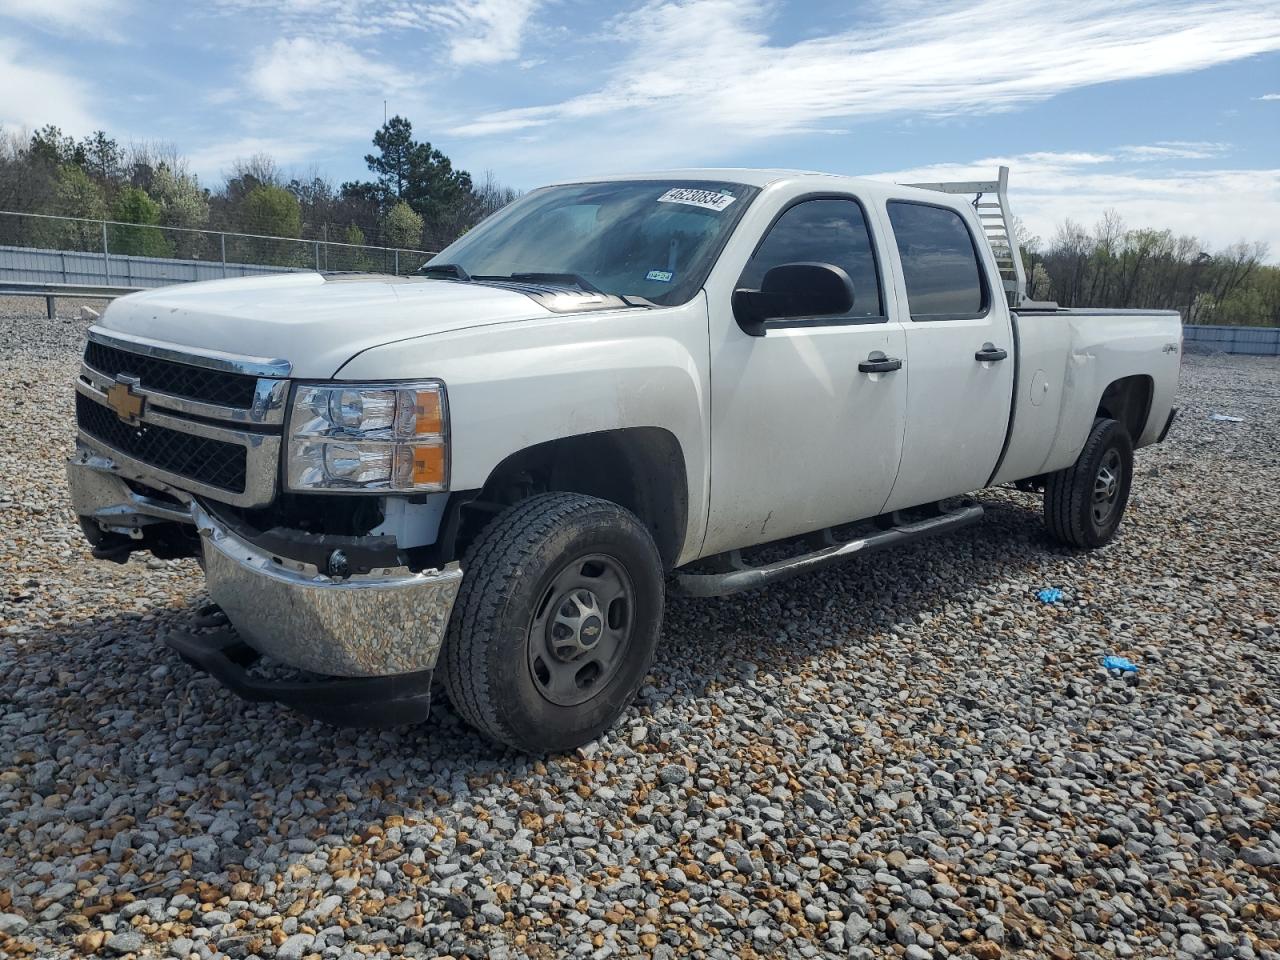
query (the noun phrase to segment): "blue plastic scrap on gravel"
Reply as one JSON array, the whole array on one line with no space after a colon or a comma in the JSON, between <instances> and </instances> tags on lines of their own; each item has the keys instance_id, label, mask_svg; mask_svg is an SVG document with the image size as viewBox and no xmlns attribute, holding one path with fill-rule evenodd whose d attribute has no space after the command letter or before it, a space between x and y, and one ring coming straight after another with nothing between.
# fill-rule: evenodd
<instances>
[{"instance_id":1,"label":"blue plastic scrap on gravel","mask_svg":"<svg viewBox=\"0 0 1280 960\"><path fill-rule=\"evenodd\" d=\"M1046 588L1039 591L1037 595L1038 599L1045 603L1058 603L1062 601L1064 597L1064 592L1058 588Z\"/></svg>"},{"instance_id":2,"label":"blue plastic scrap on gravel","mask_svg":"<svg viewBox=\"0 0 1280 960\"><path fill-rule=\"evenodd\" d=\"M1104 658L1102 662L1105 669L1110 670L1115 670L1125 673L1138 673L1139 667L1126 658L1119 656L1111 655Z\"/></svg>"}]
</instances>

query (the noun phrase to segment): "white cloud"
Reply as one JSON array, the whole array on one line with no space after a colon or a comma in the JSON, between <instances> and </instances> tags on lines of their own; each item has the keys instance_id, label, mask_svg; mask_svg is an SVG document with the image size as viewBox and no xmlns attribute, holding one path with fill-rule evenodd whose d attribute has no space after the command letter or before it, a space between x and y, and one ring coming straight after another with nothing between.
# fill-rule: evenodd
<instances>
[{"instance_id":1,"label":"white cloud","mask_svg":"<svg viewBox=\"0 0 1280 960\"><path fill-rule=\"evenodd\" d=\"M248 82L254 92L277 106L286 108L299 106L305 97L339 91L345 95L366 96L401 89L409 79L388 65L376 62L343 42L302 37L290 39L278 39L268 48L259 52L248 75Z\"/></svg>"},{"instance_id":2,"label":"white cloud","mask_svg":"<svg viewBox=\"0 0 1280 960\"><path fill-rule=\"evenodd\" d=\"M1254 99L1260 101L1280 101L1280 93L1264 94Z\"/></svg>"},{"instance_id":3,"label":"white cloud","mask_svg":"<svg viewBox=\"0 0 1280 960\"><path fill-rule=\"evenodd\" d=\"M450 61L456 65L491 64L519 58L532 17L543 0L446 0L442 2L423 2L419 0L285 0L266 7L257 0L213 0L217 9L236 14L247 14L268 21L293 35L348 42L358 39L413 34L442 43Z\"/></svg>"},{"instance_id":4,"label":"white cloud","mask_svg":"<svg viewBox=\"0 0 1280 960\"><path fill-rule=\"evenodd\" d=\"M953 180L993 179L998 165L1010 166L1010 205L1033 232L1047 241L1067 217L1090 227L1108 209L1117 210L1130 227L1151 227L1199 237L1207 249L1217 249L1241 239L1267 241L1273 258L1280 253L1280 168L1255 170L1232 169L1159 171L1117 162L1105 166L1080 159L1079 153L1042 153L989 157L963 164L941 164L877 174L873 178L902 183ZM1116 149L1117 157L1132 148Z\"/></svg>"},{"instance_id":5,"label":"white cloud","mask_svg":"<svg viewBox=\"0 0 1280 960\"><path fill-rule=\"evenodd\" d=\"M1070 163L1076 165L1083 165L1109 163L1114 161L1115 157L1110 154L1102 154L1091 152L1035 152L1024 155L1029 161L1046 161L1060 163Z\"/></svg>"},{"instance_id":6,"label":"white cloud","mask_svg":"<svg viewBox=\"0 0 1280 960\"><path fill-rule=\"evenodd\" d=\"M90 109L88 92L80 81L64 74L48 65L48 57L27 54L13 42L0 37L0 89L7 93L0 98L0 124L11 127L37 127L52 122L68 133L79 135L90 133L97 121Z\"/></svg>"},{"instance_id":7,"label":"white cloud","mask_svg":"<svg viewBox=\"0 0 1280 960\"><path fill-rule=\"evenodd\" d=\"M455 65L490 64L517 59L520 53L527 23L537 5L536 0L464 0L441 8L448 13L443 21L451 28L450 55Z\"/></svg>"},{"instance_id":8,"label":"white cloud","mask_svg":"<svg viewBox=\"0 0 1280 960\"><path fill-rule=\"evenodd\" d=\"M1222 142L1202 141L1162 141L1155 144L1148 145L1120 147L1118 151L1119 155L1125 159L1144 161L1211 159L1221 157L1229 151L1230 145Z\"/></svg>"},{"instance_id":9,"label":"white cloud","mask_svg":"<svg viewBox=\"0 0 1280 960\"><path fill-rule=\"evenodd\" d=\"M819 125L911 113L939 116L1007 110L1087 85L1191 71L1280 48L1280 7L1241 0L1057 0L1027 5L1019 0L939 0L933 3L884 1L862 17L856 29L788 44L774 44L766 33L771 8L766 0L654 0L614 22L614 34L625 39L627 54L596 90L554 103L492 112L454 126L456 135L487 136L590 119L628 117L632 128L667 140L672 158L709 145L726 155L748 142L806 132Z\"/></svg>"},{"instance_id":10,"label":"white cloud","mask_svg":"<svg viewBox=\"0 0 1280 960\"><path fill-rule=\"evenodd\" d=\"M92 33L100 38L117 40L121 37L115 27L115 22L123 11L121 0L0 0L0 17L9 17L25 24L59 32L77 32Z\"/></svg>"}]
</instances>

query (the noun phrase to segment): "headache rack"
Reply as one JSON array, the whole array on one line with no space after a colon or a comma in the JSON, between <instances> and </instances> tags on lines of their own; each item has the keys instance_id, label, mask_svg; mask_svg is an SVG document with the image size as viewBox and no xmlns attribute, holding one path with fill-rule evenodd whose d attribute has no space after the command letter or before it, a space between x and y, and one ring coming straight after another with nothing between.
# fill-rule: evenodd
<instances>
[{"instance_id":1,"label":"headache rack","mask_svg":"<svg viewBox=\"0 0 1280 960\"><path fill-rule=\"evenodd\" d=\"M961 181L903 184L909 186L951 194L974 195L973 206L982 224L985 236L994 253L1010 308L1035 309L1053 309L1057 304L1033 300L1028 296L1026 278L1007 193L1009 167L999 166L997 179L992 181Z\"/></svg>"}]
</instances>

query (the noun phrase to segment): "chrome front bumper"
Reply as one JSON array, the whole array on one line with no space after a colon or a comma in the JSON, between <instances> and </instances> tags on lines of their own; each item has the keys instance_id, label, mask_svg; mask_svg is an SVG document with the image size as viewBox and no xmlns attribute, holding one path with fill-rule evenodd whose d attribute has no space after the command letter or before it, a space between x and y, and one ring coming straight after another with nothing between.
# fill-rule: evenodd
<instances>
[{"instance_id":1,"label":"chrome front bumper","mask_svg":"<svg viewBox=\"0 0 1280 960\"><path fill-rule=\"evenodd\" d=\"M146 474L136 465L119 462L79 440L74 456L67 463L68 482L72 508L81 519L94 522L105 532L123 535L136 540L142 539L144 527L160 522L192 523L189 494L171 487ZM140 482L174 498L164 500L139 494L124 483L126 479Z\"/></svg>"},{"instance_id":2,"label":"chrome front bumper","mask_svg":"<svg viewBox=\"0 0 1280 960\"><path fill-rule=\"evenodd\" d=\"M317 673L343 677L389 676L434 669L463 574L456 562L438 570L414 572L402 567L336 580L292 559L264 552L217 521L190 494L137 477L177 499L177 504L140 495L125 485L120 468L105 455L81 443L67 468L73 506L77 514L109 531L140 539L145 525L167 521L194 524L199 533L209 593L247 643L262 654L289 665Z\"/></svg>"},{"instance_id":3,"label":"chrome front bumper","mask_svg":"<svg viewBox=\"0 0 1280 960\"><path fill-rule=\"evenodd\" d=\"M442 570L414 573L404 569L379 571L338 581L284 558L267 554L220 525L196 503L192 514L202 538L204 564L209 593L244 639L260 652L285 663L318 673L340 676L383 676L431 669L435 665L462 576L456 562Z\"/></svg>"}]
</instances>

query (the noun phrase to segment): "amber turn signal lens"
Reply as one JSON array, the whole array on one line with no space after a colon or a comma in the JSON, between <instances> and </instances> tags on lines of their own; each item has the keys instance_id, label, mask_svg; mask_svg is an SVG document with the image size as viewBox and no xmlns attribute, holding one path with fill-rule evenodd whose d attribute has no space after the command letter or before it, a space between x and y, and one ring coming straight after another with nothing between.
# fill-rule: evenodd
<instances>
[{"instance_id":1,"label":"amber turn signal lens","mask_svg":"<svg viewBox=\"0 0 1280 960\"><path fill-rule=\"evenodd\" d=\"M415 434L420 435L442 435L444 431L443 414L441 395L439 389L433 389L416 390L415 411Z\"/></svg>"},{"instance_id":2,"label":"amber turn signal lens","mask_svg":"<svg viewBox=\"0 0 1280 960\"><path fill-rule=\"evenodd\" d=\"M415 445L412 449L412 476L414 486L442 486L445 479L445 448L441 445Z\"/></svg>"}]
</instances>

